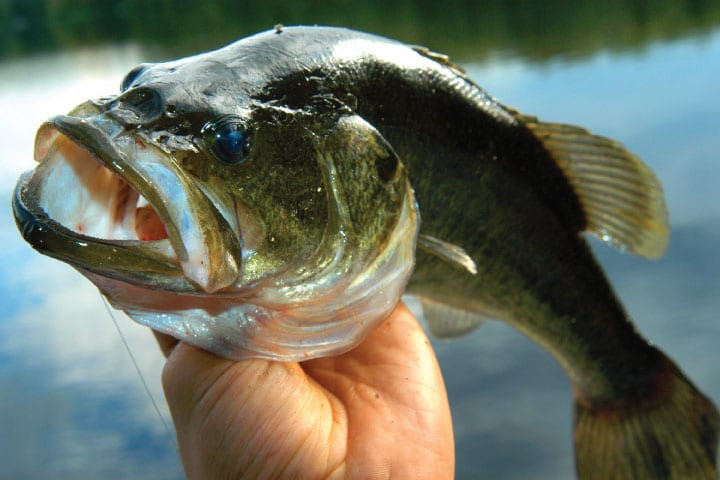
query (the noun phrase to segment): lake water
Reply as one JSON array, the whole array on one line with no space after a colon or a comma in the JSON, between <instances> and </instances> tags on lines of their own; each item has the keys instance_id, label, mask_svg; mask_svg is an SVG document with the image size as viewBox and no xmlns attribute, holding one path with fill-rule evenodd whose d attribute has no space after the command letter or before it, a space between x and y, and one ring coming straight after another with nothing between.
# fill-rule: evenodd
<instances>
[{"instance_id":1,"label":"lake water","mask_svg":"<svg viewBox=\"0 0 720 480\"><path fill-rule=\"evenodd\" d=\"M0 210L0 460L0 478L137 479L175 479L183 477L174 441L154 408L107 309L94 287L68 266L35 253L17 234L8 203L18 173L32 167L33 133L41 121L86 99L114 92L125 72L149 55L142 47L127 45L21 57L0 63L0 191L8 206ZM655 170L665 187L674 232L670 249L662 260L648 263L596 244L596 250L639 329L678 362L686 372L716 403L720 404L720 321L720 158L720 30L652 45L631 53L598 53L573 61L530 62L495 55L479 63L464 63L471 77L505 103L546 120L578 124L623 142ZM455 422L458 478L556 479L573 477L570 388L564 373L546 353L504 324L490 322L463 340L435 343L449 391ZM159 380L163 360L149 332L119 313L114 314L164 419L169 422Z\"/></svg>"}]
</instances>

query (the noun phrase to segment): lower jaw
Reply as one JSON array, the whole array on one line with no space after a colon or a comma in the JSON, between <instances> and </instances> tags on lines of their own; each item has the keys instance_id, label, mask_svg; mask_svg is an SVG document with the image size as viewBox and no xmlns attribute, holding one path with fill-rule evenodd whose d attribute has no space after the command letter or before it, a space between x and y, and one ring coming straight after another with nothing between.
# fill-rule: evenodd
<instances>
[{"instance_id":1,"label":"lower jaw","mask_svg":"<svg viewBox=\"0 0 720 480\"><path fill-rule=\"evenodd\" d=\"M169 241L165 240L151 242L102 240L81 235L48 218L47 214L37 205L37 197L28 184L30 173L22 175L17 185L13 198L13 210L16 223L24 239L35 249L41 253L69 264L81 271L138 284L159 285L178 291L192 291L196 290L185 278Z\"/></svg>"}]
</instances>

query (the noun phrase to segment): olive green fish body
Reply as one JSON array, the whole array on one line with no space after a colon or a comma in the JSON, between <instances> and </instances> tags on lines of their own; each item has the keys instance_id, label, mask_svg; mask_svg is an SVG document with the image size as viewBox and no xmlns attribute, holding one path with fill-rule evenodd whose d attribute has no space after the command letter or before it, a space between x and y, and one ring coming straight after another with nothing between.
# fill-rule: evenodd
<instances>
[{"instance_id":1,"label":"olive green fish body","mask_svg":"<svg viewBox=\"0 0 720 480\"><path fill-rule=\"evenodd\" d=\"M613 395L612 390L629 377L615 373L625 370L619 365L633 365L639 373L655 371L656 356L635 331L584 240L578 233L587 227L580 200L549 154L520 121L499 122L483 111L462 115L456 109L446 112L447 118L432 104L418 103L427 109L426 120L419 111L409 115L415 124L422 123L426 128L411 131L396 125L384 129L382 123L376 123L403 160L408 170L422 216L422 233L462 247L476 264L477 272L471 273L421 249L417 253L415 270L408 289L424 298L489 317L499 318L509 322L554 353L579 386L592 376L608 384L602 395ZM456 126L438 134L438 124ZM461 140L445 141L454 134ZM492 100L493 107L506 111Z\"/></svg>"},{"instance_id":2,"label":"olive green fish body","mask_svg":"<svg viewBox=\"0 0 720 480\"><path fill-rule=\"evenodd\" d=\"M408 290L430 300L486 316L497 317L510 322L554 353L573 377L575 384L593 383L587 389L608 389L597 395L613 397L615 388L623 389L629 375L618 375L620 365L633 364L639 372L655 372L658 355L636 334L579 232L588 227L581 200L551 154L515 112L498 103L453 67L421 49L404 49L405 62L397 62L398 53L372 47L376 40L358 39L353 59L341 49L332 65L346 63L340 72L315 67L316 75L304 93L321 93L340 99L352 98L352 108L381 132L406 166L422 216L421 233L463 248L478 267L475 274L462 269L420 249ZM286 92L285 80L272 86L271 91Z\"/></svg>"},{"instance_id":3,"label":"olive green fish body","mask_svg":"<svg viewBox=\"0 0 720 480\"><path fill-rule=\"evenodd\" d=\"M393 146L408 170L422 216L421 234L460 248L472 261L472 268L430 248L419 248L408 290L421 298L430 322L443 336L470 331L483 317L506 320L550 351L569 373L575 393L577 473L584 478L715 478L718 415L714 405L693 386L664 354L650 345L636 331L579 232L589 230L610 244L651 258L663 253L667 240L666 214L659 185L650 171L620 145L572 126L543 124L503 106L441 61L437 70L415 71L388 68L362 114L376 125Z\"/></svg>"},{"instance_id":4,"label":"olive green fish body","mask_svg":"<svg viewBox=\"0 0 720 480\"><path fill-rule=\"evenodd\" d=\"M339 353L354 346L393 309L405 287L421 299L431 331L445 337L472 331L485 317L507 321L551 352L567 371L575 393L576 468L581 478L715 478L718 416L714 406L683 375L671 361L637 334L581 234L584 230L623 250L652 258L662 255L668 240L667 217L661 187L648 167L617 143L572 126L544 123L504 106L481 89L443 55L376 36L337 28L295 27L261 33L213 52L166 63L141 65L128 74L118 95L87 102L41 126L36 144L37 169L19 181L13 206L22 235L38 250L72 264L92 280L113 303L144 324L229 358L261 357L292 361Z\"/></svg>"}]
</instances>

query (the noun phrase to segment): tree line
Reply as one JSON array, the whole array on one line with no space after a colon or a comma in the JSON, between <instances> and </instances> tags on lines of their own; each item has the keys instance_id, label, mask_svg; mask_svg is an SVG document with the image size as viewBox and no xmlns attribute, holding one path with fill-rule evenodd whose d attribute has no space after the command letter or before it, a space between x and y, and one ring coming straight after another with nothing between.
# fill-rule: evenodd
<instances>
[{"instance_id":1,"label":"tree line","mask_svg":"<svg viewBox=\"0 0 720 480\"><path fill-rule=\"evenodd\" d=\"M607 0L601 4L594 0L445 0L441 2L434 0L312 0L305 2L290 0L265 0L259 1L219 0L0 0L0 58L4 58L89 45L125 42L134 42L167 54L183 55L220 46L236 39L278 24L321 24L345 26L381 34L450 54L456 61L466 61L499 54L516 55L532 62L558 57L581 57L599 50L628 50L640 48L654 41L704 33L720 27L720 3L716 0Z\"/></svg>"}]
</instances>

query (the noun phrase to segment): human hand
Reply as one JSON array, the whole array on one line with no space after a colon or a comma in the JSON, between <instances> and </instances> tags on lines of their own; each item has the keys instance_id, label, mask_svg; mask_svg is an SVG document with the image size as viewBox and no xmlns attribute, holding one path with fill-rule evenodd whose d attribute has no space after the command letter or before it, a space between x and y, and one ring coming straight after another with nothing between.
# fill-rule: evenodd
<instances>
[{"instance_id":1,"label":"human hand","mask_svg":"<svg viewBox=\"0 0 720 480\"><path fill-rule=\"evenodd\" d=\"M224 359L158 333L158 340L168 359L163 372L163 384L177 432L180 453L188 479L261 478L452 478L454 469L454 442L447 395L434 353L420 325L404 305L400 306L356 348L342 355L299 363L286 363L256 359L236 362Z\"/></svg>"}]
</instances>

